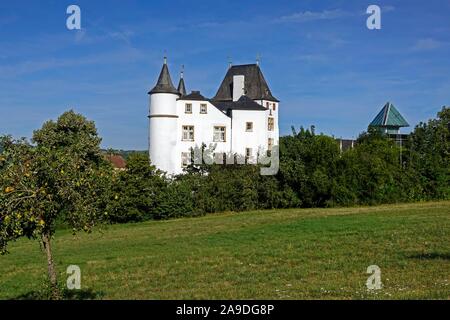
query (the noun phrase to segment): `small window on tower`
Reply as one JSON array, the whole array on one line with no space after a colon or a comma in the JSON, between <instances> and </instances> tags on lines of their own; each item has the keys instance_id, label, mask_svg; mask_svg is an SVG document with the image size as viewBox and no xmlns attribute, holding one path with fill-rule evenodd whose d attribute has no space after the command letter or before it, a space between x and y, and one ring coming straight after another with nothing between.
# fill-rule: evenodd
<instances>
[{"instance_id":1,"label":"small window on tower","mask_svg":"<svg viewBox=\"0 0 450 320\"><path fill-rule=\"evenodd\" d=\"M273 111L276 111L276 103L273 103Z\"/></svg>"},{"instance_id":2,"label":"small window on tower","mask_svg":"<svg viewBox=\"0 0 450 320\"><path fill-rule=\"evenodd\" d=\"M269 109L270 107L270 103L268 102L266 102L266 108Z\"/></svg>"},{"instance_id":3,"label":"small window on tower","mask_svg":"<svg viewBox=\"0 0 450 320\"><path fill-rule=\"evenodd\" d=\"M268 141L268 150L271 151L274 143L274 139L273 138L269 138Z\"/></svg>"},{"instance_id":4,"label":"small window on tower","mask_svg":"<svg viewBox=\"0 0 450 320\"><path fill-rule=\"evenodd\" d=\"M207 104L201 104L200 107L200 113L203 114L207 114Z\"/></svg>"},{"instance_id":5,"label":"small window on tower","mask_svg":"<svg viewBox=\"0 0 450 320\"><path fill-rule=\"evenodd\" d=\"M274 131L274 119L273 117L269 117L268 120L268 130L270 131Z\"/></svg>"},{"instance_id":6,"label":"small window on tower","mask_svg":"<svg viewBox=\"0 0 450 320\"><path fill-rule=\"evenodd\" d=\"M268 141L268 146L267 155L270 156L271 156L272 150L274 144L274 140L273 138L269 138Z\"/></svg>"},{"instance_id":7,"label":"small window on tower","mask_svg":"<svg viewBox=\"0 0 450 320\"><path fill-rule=\"evenodd\" d=\"M194 126L183 126L182 129L182 141L194 141Z\"/></svg>"},{"instance_id":8,"label":"small window on tower","mask_svg":"<svg viewBox=\"0 0 450 320\"><path fill-rule=\"evenodd\" d=\"M246 131L248 132L252 132L253 130L253 122L246 122Z\"/></svg>"},{"instance_id":9,"label":"small window on tower","mask_svg":"<svg viewBox=\"0 0 450 320\"><path fill-rule=\"evenodd\" d=\"M185 105L185 113L189 114L192 113L192 104L188 103L186 104Z\"/></svg>"}]
</instances>

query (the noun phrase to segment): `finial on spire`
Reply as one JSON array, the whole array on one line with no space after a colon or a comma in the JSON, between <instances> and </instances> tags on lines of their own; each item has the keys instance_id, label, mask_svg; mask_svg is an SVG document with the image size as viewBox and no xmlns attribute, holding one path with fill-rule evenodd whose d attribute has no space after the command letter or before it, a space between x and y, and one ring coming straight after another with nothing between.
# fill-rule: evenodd
<instances>
[{"instance_id":1,"label":"finial on spire","mask_svg":"<svg viewBox=\"0 0 450 320\"><path fill-rule=\"evenodd\" d=\"M181 67L180 78L183 79L184 75L184 63Z\"/></svg>"},{"instance_id":2,"label":"finial on spire","mask_svg":"<svg viewBox=\"0 0 450 320\"><path fill-rule=\"evenodd\" d=\"M167 64L167 52L168 51L164 50L164 64Z\"/></svg>"},{"instance_id":3,"label":"finial on spire","mask_svg":"<svg viewBox=\"0 0 450 320\"><path fill-rule=\"evenodd\" d=\"M261 56L259 53L258 53L256 57L256 63L259 67Z\"/></svg>"},{"instance_id":4,"label":"finial on spire","mask_svg":"<svg viewBox=\"0 0 450 320\"><path fill-rule=\"evenodd\" d=\"M228 61L228 68L230 69L232 65L232 60L230 56L227 57Z\"/></svg>"}]
</instances>

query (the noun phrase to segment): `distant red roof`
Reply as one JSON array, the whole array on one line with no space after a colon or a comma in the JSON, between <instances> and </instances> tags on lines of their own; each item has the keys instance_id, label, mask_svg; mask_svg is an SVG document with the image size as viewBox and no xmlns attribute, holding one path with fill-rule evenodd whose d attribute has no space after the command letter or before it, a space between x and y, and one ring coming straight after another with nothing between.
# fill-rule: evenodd
<instances>
[{"instance_id":1,"label":"distant red roof","mask_svg":"<svg viewBox=\"0 0 450 320\"><path fill-rule=\"evenodd\" d=\"M112 155L108 154L104 157L117 169L125 169L126 167L126 162L124 158L120 155Z\"/></svg>"}]
</instances>

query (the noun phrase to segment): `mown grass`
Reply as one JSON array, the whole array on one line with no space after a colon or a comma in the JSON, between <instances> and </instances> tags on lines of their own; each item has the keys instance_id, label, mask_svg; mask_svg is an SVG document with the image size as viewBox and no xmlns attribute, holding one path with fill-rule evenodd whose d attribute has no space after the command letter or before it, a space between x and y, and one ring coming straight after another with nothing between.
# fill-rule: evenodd
<instances>
[{"instance_id":1,"label":"mown grass","mask_svg":"<svg viewBox=\"0 0 450 320\"><path fill-rule=\"evenodd\" d=\"M78 264L82 271L83 298L124 299L385 299L450 299L450 202L427 203L336 209L298 209L219 214L196 218L110 226L101 232L72 236L68 230L59 231L54 242L54 253L61 281L65 282L67 265ZM0 257L0 299L31 297L33 292L39 291L45 278L46 262L37 242L24 239L10 245L10 255ZM366 289L367 267L374 264L381 267L383 290L371 292Z\"/></svg>"}]
</instances>

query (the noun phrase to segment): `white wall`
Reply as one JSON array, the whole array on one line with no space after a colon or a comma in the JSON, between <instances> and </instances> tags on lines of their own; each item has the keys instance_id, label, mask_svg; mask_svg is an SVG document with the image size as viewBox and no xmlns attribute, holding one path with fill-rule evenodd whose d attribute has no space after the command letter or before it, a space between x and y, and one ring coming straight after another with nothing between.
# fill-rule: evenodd
<instances>
[{"instance_id":1,"label":"white wall","mask_svg":"<svg viewBox=\"0 0 450 320\"><path fill-rule=\"evenodd\" d=\"M279 132L278 115L279 103L269 102L269 109L264 111L248 110L232 110L232 119L207 101L197 101L177 100L178 95L162 93L150 95L150 105L149 152L152 163L158 168L172 174L178 174L183 172L181 152L190 152L191 148L201 148L202 143L206 143L207 147L215 146L215 152L234 153L244 156L247 148L252 148L252 157L251 162L256 163L258 153L267 150L269 137L274 139L274 146L279 144ZM213 142L214 126L224 126L226 130L226 142ZM182 129L184 125L194 126L194 141L182 141ZM274 119L274 131L268 131L268 118L271 112ZM192 113L185 114L185 103L192 103ZM253 132L246 132L246 122L253 122ZM207 105L207 114L200 114L200 107L203 103ZM256 102L266 107L266 100ZM275 103L275 110L272 109Z\"/></svg>"},{"instance_id":2,"label":"white wall","mask_svg":"<svg viewBox=\"0 0 450 320\"><path fill-rule=\"evenodd\" d=\"M249 161L256 163L258 152L262 152L263 150L267 150L267 130L266 111L246 110L232 110L232 131L233 129L232 146L233 152L243 156L245 156L246 148L252 148L252 157ZM250 133L246 131L246 122L253 122L253 129Z\"/></svg>"},{"instance_id":3,"label":"white wall","mask_svg":"<svg viewBox=\"0 0 450 320\"><path fill-rule=\"evenodd\" d=\"M202 143L205 143L207 147L217 146L213 152L221 152L226 153L230 152L231 148L230 139L231 141L231 119L208 101L199 101L177 100L177 113L179 117L177 124L177 149L176 153L177 165L177 173L182 173L181 158L181 152L189 152L191 148L201 148ZM226 142L213 142L214 132L214 126L226 126ZM182 126L187 125L194 126L194 141L182 141ZM192 104L192 114L185 114L185 106L186 102ZM207 114L200 114L200 104L207 104Z\"/></svg>"},{"instance_id":4,"label":"white wall","mask_svg":"<svg viewBox=\"0 0 450 320\"><path fill-rule=\"evenodd\" d=\"M169 173L176 171L176 158L177 132L176 103L177 95L164 93L150 94L149 119L149 154L151 162L158 168Z\"/></svg>"},{"instance_id":5,"label":"white wall","mask_svg":"<svg viewBox=\"0 0 450 320\"><path fill-rule=\"evenodd\" d=\"M273 138L274 140L274 145L278 145L279 143L279 118L278 114L279 108L279 103L265 100L256 100L254 101L265 107L269 104L269 109L266 110L266 120L265 118L266 125L266 129L268 133L267 139L268 138ZM268 131L268 118L273 116L274 120L274 130L272 131ZM275 109L274 111L274 107L275 105Z\"/></svg>"}]
</instances>

